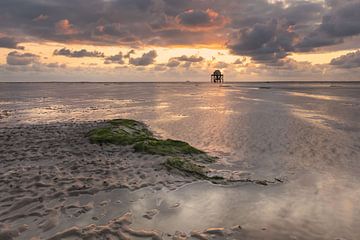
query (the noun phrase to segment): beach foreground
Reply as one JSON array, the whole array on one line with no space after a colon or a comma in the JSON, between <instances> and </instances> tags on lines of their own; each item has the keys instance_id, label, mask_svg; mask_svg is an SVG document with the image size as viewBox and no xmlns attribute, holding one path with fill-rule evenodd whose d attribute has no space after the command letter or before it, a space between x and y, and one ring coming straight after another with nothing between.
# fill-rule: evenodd
<instances>
[{"instance_id":1,"label":"beach foreground","mask_svg":"<svg viewBox=\"0 0 360 240\"><path fill-rule=\"evenodd\" d=\"M331 87L322 85L309 88L290 85L274 85L264 88L254 85L225 85L221 88L195 84L181 85L164 84L144 85L130 84L120 85L73 84L67 89L64 83L65 97L58 97L53 84L37 85L42 90L32 92L32 97L22 90L22 85L2 85L1 100L0 159L0 239L265 239L359 239L360 209L357 202L360 197L359 161L360 145L358 110L360 105L358 86ZM206 164L211 176L221 176L229 181L216 182L188 173L166 167L167 156L136 152L132 147L103 143L90 143L89 132L108 123L104 119L131 118L145 122L159 139L171 138L185 141L215 157L217 161ZM153 92L147 94L143 87Z\"/></svg>"}]
</instances>

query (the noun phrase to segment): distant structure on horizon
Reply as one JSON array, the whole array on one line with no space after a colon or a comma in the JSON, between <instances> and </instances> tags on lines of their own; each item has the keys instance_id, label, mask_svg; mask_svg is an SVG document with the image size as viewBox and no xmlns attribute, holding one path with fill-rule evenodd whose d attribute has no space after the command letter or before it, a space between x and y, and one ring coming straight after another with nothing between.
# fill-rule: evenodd
<instances>
[{"instance_id":1,"label":"distant structure on horizon","mask_svg":"<svg viewBox=\"0 0 360 240\"><path fill-rule=\"evenodd\" d=\"M211 82L214 83L223 83L224 81L224 76L221 72L220 70L216 70L211 76Z\"/></svg>"}]
</instances>

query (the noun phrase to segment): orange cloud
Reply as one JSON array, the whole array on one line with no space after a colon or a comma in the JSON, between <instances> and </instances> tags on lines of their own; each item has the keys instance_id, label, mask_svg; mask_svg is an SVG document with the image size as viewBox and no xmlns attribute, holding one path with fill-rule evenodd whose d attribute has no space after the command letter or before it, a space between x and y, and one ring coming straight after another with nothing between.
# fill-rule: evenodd
<instances>
[{"instance_id":1,"label":"orange cloud","mask_svg":"<svg viewBox=\"0 0 360 240\"><path fill-rule=\"evenodd\" d=\"M56 33L60 35L70 35L77 34L78 32L78 30L72 25L68 19L64 19L57 22L56 21L55 27Z\"/></svg>"}]
</instances>

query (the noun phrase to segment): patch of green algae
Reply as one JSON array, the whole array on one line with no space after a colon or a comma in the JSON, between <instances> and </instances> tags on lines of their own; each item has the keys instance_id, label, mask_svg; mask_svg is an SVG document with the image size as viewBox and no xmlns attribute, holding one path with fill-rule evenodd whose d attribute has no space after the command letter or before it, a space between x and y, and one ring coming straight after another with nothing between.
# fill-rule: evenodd
<instances>
[{"instance_id":1,"label":"patch of green algae","mask_svg":"<svg viewBox=\"0 0 360 240\"><path fill-rule=\"evenodd\" d=\"M169 139L165 140L153 139L150 139L136 143L134 147L135 151L140 152L145 152L150 154L161 155L165 156L168 155L189 154L204 154L206 153L202 151L193 147L187 143L185 142L174 140Z\"/></svg>"},{"instance_id":2,"label":"patch of green algae","mask_svg":"<svg viewBox=\"0 0 360 240\"><path fill-rule=\"evenodd\" d=\"M184 158L178 157L170 157L172 158L168 158L165 163L165 166L169 168L174 168L179 170L182 171L200 176L202 177L206 175L205 167L203 166L198 165L194 163L190 160Z\"/></svg>"},{"instance_id":3,"label":"patch of green algae","mask_svg":"<svg viewBox=\"0 0 360 240\"><path fill-rule=\"evenodd\" d=\"M184 172L196 177L200 179L208 180L214 183L224 183L224 178L220 176L213 176L211 177L207 176L207 168L204 166L194 163L192 159L189 159L181 157L169 157L164 164L168 169L176 169L182 172Z\"/></svg>"},{"instance_id":4,"label":"patch of green algae","mask_svg":"<svg viewBox=\"0 0 360 240\"><path fill-rule=\"evenodd\" d=\"M107 122L106 126L100 128L94 129L88 133L88 137L91 143L95 143L99 144L106 143L120 145L133 145L134 150L137 152L141 152L149 154L165 156L170 156L164 164L168 168L173 168L196 176L205 179L209 179L206 175L206 167L199 165L193 162L214 162L215 158L208 155L204 152L192 146L185 142L170 139L164 140L155 138L153 134L144 123L129 119L115 119Z\"/></svg>"},{"instance_id":5,"label":"patch of green algae","mask_svg":"<svg viewBox=\"0 0 360 240\"><path fill-rule=\"evenodd\" d=\"M89 138L91 143L108 143L120 145L130 145L153 138L153 134L148 130L145 124L133 120L123 119L118 119L109 121L108 120L109 126L98 128L93 130L88 133Z\"/></svg>"}]
</instances>

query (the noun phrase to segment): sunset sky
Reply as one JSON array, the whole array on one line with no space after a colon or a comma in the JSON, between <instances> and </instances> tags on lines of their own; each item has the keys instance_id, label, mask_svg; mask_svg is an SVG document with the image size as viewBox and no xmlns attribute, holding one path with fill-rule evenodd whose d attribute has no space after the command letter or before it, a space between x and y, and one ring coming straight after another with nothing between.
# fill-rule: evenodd
<instances>
[{"instance_id":1,"label":"sunset sky","mask_svg":"<svg viewBox=\"0 0 360 240\"><path fill-rule=\"evenodd\" d=\"M295 0L276 1L258 0L0 0L0 81L179 81L209 81L210 73L219 68L225 73L225 81L344 80L360 80L360 0L315 0L311 1Z\"/></svg>"}]
</instances>

